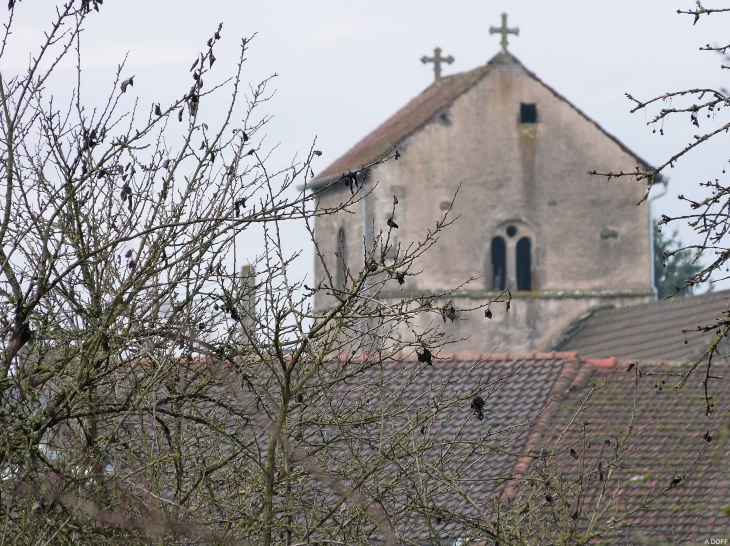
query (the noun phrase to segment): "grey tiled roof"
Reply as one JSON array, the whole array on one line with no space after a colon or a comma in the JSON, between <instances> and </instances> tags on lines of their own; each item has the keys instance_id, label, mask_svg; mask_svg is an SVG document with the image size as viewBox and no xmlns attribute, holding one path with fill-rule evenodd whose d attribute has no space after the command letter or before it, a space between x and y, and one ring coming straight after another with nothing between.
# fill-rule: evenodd
<instances>
[{"instance_id":1,"label":"grey tiled roof","mask_svg":"<svg viewBox=\"0 0 730 546\"><path fill-rule=\"evenodd\" d=\"M589 443L583 463L610 465L610 451L603 443L626 430L632 411L635 417L629 457L614 469L619 475L610 483L619 515L640 504L650 489L663 484L674 474L686 476L682 484L632 520L632 526L621 535L627 540L611 543L634 544L636 532L655 538L716 536L730 530L722 510L730 501L730 441L726 410L730 396L719 382L711 384L716 412L708 418L703 412L701 368L680 392L672 388L675 376L636 375L636 365L628 373L626 361L581 359L574 353L549 353L515 357L508 355L441 355L429 367L412 356L369 366L366 357L328 362L317 370L316 388L304 393L291 422L293 442L321 463L322 470L346 486L355 484L386 508L400 536L429 543L452 543L469 526L460 523L479 519L475 506L485 507L514 482L500 479L519 476L536 465L533 455L567 430L560 444L580 448L585 420ZM302 489L300 497L313 508L302 512L301 530L316 524L332 503L330 486L308 478L291 486ZM582 515L577 525L585 525L594 509L601 510L596 496L601 484L590 471L590 487L581 505ZM638 364L642 372L680 373L688 369L687 364ZM478 419L469 404L476 393L485 399L484 419ZM563 453L567 478L578 463L567 453ZM730 377L729 364L722 363L714 370L718 376ZM514 454L494 453L489 447L498 442ZM586 403L587 395L597 384L602 388ZM703 440L704 432L711 431L713 442ZM326 528L316 539L328 539ZM604 523L611 514L598 514ZM530 428L515 426L530 421Z\"/></svg>"},{"instance_id":2,"label":"grey tiled roof","mask_svg":"<svg viewBox=\"0 0 730 546\"><path fill-rule=\"evenodd\" d=\"M332 390L320 393L318 405L330 408L348 405L352 408L354 400L358 400L361 409L388 404L394 415L396 406L415 412L434 403L453 403L453 409L443 414L435 421L429 423L425 434L474 441L485 435L489 430L492 437L509 436L516 426L533 418L543 410L554 394L558 380L564 375L563 383L572 379L579 364L573 353L553 353L549 354L536 354L513 358L508 355L449 355L439 359L434 358L433 367L417 362L415 358L387 362L358 375L350 382L338 382ZM482 477L503 475L510 472L515 461L513 457L497 456L485 460L479 472ZM470 407L470 402L477 393L486 401L483 420L479 420ZM527 440L522 436L515 436L512 442L514 448L521 448Z\"/></svg>"},{"instance_id":3,"label":"grey tiled roof","mask_svg":"<svg viewBox=\"0 0 730 546\"><path fill-rule=\"evenodd\" d=\"M700 356L714 339L714 331L703 333L695 331L681 332L713 324L724 317L724 312L728 310L730 291L722 291L698 296L678 297L632 306L613 309L600 309L574 322L551 348L563 351L577 351L581 356L601 358L614 356L618 358L655 361L689 361Z\"/></svg>"},{"instance_id":4,"label":"grey tiled roof","mask_svg":"<svg viewBox=\"0 0 730 546\"><path fill-rule=\"evenodd\" d=\"M703 397L704 369L698 368L683 388L674 389L679 379L676 375L649 375L686 373L689 364L641 364L629 370L626 361L611 367L594 368L577 384L572 385L552 417L548 435L554 439L567 431L563 439L564 445L573 445L579 454L579 460L572 460L568 453L563 454L567 472L575 471L581 465L592 466L590 487L582 505L586 517L601 506L600 495L603 484L597 477L597 461L602 460L604 469L610 467L617 438L627 430L633 413L634 419L627 446L626 459L611 469L615 474L604 495L611 496L627 511L638 509L647 497L668 485L673 476L682 477L681 484L631 518L632 524L612 540L611 544L640 544L640 535L671 544L702 544L707 539L730 538L730 518L722 513L730 501L730 431L727 420L730 394L724 381L711 381L709 386L715 411L707 416ZM729 377L730 368L726 362L713 367L713 375ZM587 422L585 432L589 447L583 451L583 422ZM595 384L601 387L586 403L586 397ZM574 412L584 408L576 420ZM704 436L709 431L709 443Z\"/></svg>"},{"instance_id":5,"label":"grey tiled roof","mask_svg":"<svg viewBox=\"0 0 730 546\"><path fill-rule=\"evenodd\" d=\"M443 539L457 528L447 524L448 514L475 518L475 510L466 497L485 507L506 478L511 476L520 458L510 454L494 452L492 446L499 444L513 452L525 451L532 429L524 426L539 417L556 393L564 392L580 364L573 354L554 353L515 358L486 355L448 356L433 361L433 367L417 362L414 357L384 363L355 374L347 382L337 381L328 389L321 389L307 397L307 407L302 418L318 425L309 428L300 445L309 452L326 453L326 470L346 483L363 483L363 488L376 494L379 501L397 515L392 522L403 536L432 536L435 531ZM445 518L430 531L422 513L423 491L428 491L430 507ZM477 393L485 400L483 419L479 419L469 405ZM326 366L319 381L325 380L338 367ZM342 423L350 423L347 438L340 435ZM384 465L379 462L385 449L391 461ZM383 421L377 418L380 413L389 416ZM357 367L357 359L346 365ZM338 475L346 467L347 474Z\"/></svg>"},{"instance_id":6,"label":"grey tiled roof","mask_svg":"<svg viewBox=\"0 0 730 546\"><path fill-rule=\"evenodd\" d=\"M479 517L467 498L484 507L503 490L502 478L521 475L534 464L535 458L490 453L488 446L498 440L513 453L530 453L567 431L560 445L579 447L585 419L590 443L584 464L595 464L602 457L606 466L611 459L603 440L614 441L628 425L633 411L634 420L628 457L615 471L610 493L616 497L619 515L642 504L645 496L676 474L684 477L683 484L630 520L632 524L613 538L617 544L635 544L638 534L659 538L717 537L730 530L730 520L721 513L730 500L730 457L726 411L730 398L718 381L711 389L717 411L707 418L701 398L703 372L699 369L682 390L673 389L677 376L636 375L635 368L627 372L627 363L609 359L585 360L570 352L512 357L505 355L485 359L480 355L448 356L428 366L409 358L374 367L317 395L318 416L311 415L332 442L337 432L322 426L331 414L351 422L373 414L372 409L386 405L392 418L385 428L407 430L409 419L434 405L456 400L454 406L441 412L420 431L415 427L400 447L382 446L376 428L365 428L357 441L350 441L343 457L330 452L330 459L336 467L342 462L351 469L349 478L357 482L359 471L352 458L361 462L361 472L368 472L384 447L398 463L381 468L365 485L370 491L405 471L414 481L413 492L401 487L391 492L382 487L378 499L400 516L393 520L401 536L445 541L459 537L460 521ZM445 520L427 525L410 493L417 494L416 483L429 486L433 507ZM577 525L582 526L601 503L597 498L601 483L595 479L581 504L582 515ZM637 365L642 372L678 374L687 370L687 365L652 363ZM476 392L486 400L484 420L477 419L468 403ZM566 476L578 464L565 452ZM715 369L716 375L729 376L728 364L722 363ZM415 454L413 446L429 444L434 447ZM539 416L528 429L512 428ZM601 386L586 405L586 396L597 384ZM710 430L714 441L707 443L702 437ZM428 468L429 460L439 468ZM447 450L440 441L448 441Z\"/></svg>"}]
</instances>

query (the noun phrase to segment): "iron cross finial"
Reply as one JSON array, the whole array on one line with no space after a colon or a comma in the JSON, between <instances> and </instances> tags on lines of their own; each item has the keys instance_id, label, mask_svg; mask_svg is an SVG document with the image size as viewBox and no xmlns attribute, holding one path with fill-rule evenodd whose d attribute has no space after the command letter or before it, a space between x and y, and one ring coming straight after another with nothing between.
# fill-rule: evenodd
<instances>
[{"instance_id":1,"label":"iron cross finial","mask_svg":"<svg viewBox=\"0 0 730 546\"><path fill-rule=\"evenodd\" d=\"M424 64L430 62L434 63L434 69L435 81L438 81L441 77L441 63L444 62L450 65L455 59L450 55L447 57L441 57L442 50L437 46L434 50L434 57L423 56L421 60Z\"/></svg>"},{"instance_id":2,"label":"iron cross finial","mask_svg":"<svg viewBox=\"0 0 730 546\"><path fill-rule=\"evenodd\" d=\"M518 27L510 29L507 25L507 14L503 13L501 16L502 20L502 27L490 27L489 34L501 34L502 36L501 43L502 51L506 53L508 44L507 35L510 34L519 35L519 29Z\"/></svg>"}]
</instances>

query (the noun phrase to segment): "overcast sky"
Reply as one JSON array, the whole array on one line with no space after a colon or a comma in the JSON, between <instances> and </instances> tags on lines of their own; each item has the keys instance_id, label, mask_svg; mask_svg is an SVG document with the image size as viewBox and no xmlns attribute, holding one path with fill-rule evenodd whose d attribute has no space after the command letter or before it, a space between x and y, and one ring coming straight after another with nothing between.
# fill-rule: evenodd
<instances>
[{"instance_id":1,"label":"overcast sky","mask_svg":"<svg viewBox=\"0 0 730 546\"><path fill-rule=\"evenodd\" d=\"M499 51L499 36L489 36L489 25L500 25L500 13L509 13L508 25L519 27L519 36L510 36L510 51L542 79L647 161L657 164L688 141L694 132L685 119L667 123L663 138L646 128L644 114L630 114L626 91L641 99L688 87L730 87L730 78L720 68L720 55L698 51L699 46L728 40L728 18L718 15L703 18L693 27L691 17L676 15L677 8L693 8L693 0L614 0L601 2L582 0L359 0L195 0L105 0L100 13L88 19L84 36L84 62L91 82L108 82L128 52L126 75L136 74L134 91L143 105L173 99L190 84L189 66L221 21L223 41L216 51L220 76L234 68L240 38L255 35L244 71L244 79L253 84L276 72L275 95L265 108L275 116L267 130L266 146L280 144L273 158L283 166L299 151L306 151L314 138L323 154L314 168L320 171L432 82L433 70L419 61L437 46L456 58L443 74L466 71L484 63ZM17 4L14 35L0 69L6 72L22 69L52 18L54 1L28 0ZM669 195L657 201L656 211L678 213L677 194L690 192L700 180L718 177L730 154L722 150L726 139L686 160L670 172ZM311 272L312 258L308 245L296 268L300 277ZM287 239L292 250L306 243L291 229ZM692 234L685 229L682 236L688 241ZM62 68L71 74L71 64Z\"/></svg>"}]
</instances>

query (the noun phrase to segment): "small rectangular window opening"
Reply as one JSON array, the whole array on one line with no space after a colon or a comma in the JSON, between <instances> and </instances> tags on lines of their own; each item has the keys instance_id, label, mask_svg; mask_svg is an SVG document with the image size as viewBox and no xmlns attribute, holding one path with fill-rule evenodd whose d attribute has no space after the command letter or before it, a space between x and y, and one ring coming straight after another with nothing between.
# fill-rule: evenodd
<instances>
[{"instance_id":1,"label":"small rectangular window opening","mask_svg":"<svg viewBox=\"0 0 730 546\"><path fill-rule=\"evenodd\" d=\"M536 104L521 103L520 108L520 123L537 123L537 113Z\"/></svg>"}]
</instances>

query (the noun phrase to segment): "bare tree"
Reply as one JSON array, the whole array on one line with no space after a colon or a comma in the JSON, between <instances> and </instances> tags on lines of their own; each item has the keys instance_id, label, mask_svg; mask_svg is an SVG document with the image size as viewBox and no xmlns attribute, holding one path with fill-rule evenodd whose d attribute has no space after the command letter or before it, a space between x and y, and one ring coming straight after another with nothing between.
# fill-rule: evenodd
<instances>
[{"instance_id":1,"label":"bare tree","mask_svg":"<svg viewBox=\"0 0 730 546\"><path fill-rule=\"evenodd\" d=\"M3 543L147 541L152 537L186 537L207 541L249 540L269 544L279 537L352 536L363 542L374 532L393 543L396 517L364 489L399 457L415 456L406 439L429 419L463 405L466 396L440 396L434 408L411 416L396 398L378 406L380 384L370 378L358 400L350 401L341 385L401 353L417 350L425 366L447 340L434 331L415 333L409 340L390 334L422 312L441 313L426 301L407 300L391 305L379 300L378 289L401 278L450 223L446 218L420 242L386 263L390 231L374 238L366 266L339 284L331 277L312 289L290 278L290 265L297 256L284 254L281 238L281 222L302 221L312 235L314 218L346 208L363 197L359 186L338 210L316 209L316 194L293 189L312 177L311 161L321 153L311 148L305 160L272 173L258 141L267 117L256 117L257 108L269 98L269 79L245 91L239 78L250 39L242 40L239 61L232 77L212 85L220 25L190 67L191 83L172 104L130 105L135 79L120 65L112 91L101 108L89 109L81 100L82 51L80 30L103 6L101 1L69 1L58 6L57 18L25 72L0 78L3 211L0 232L2 336L0 488ZM78 82L65 105L51 93L55 66L68 54L78 56ZM404 454L383 456L370 440L357 439L352 430L371 430L405 411L401 426L378 439ZM240 277L236 247L258 227L266 250ZM205 120L221 93L230 93L224 121L212 128ZM308 299L316 290L330 293L337 303L324 314L312 310ZM13 16L20 6L11 1L1 53L10 48ZM372 454L359 467L345 466L339 458L356 458L359 451ZM401 473L395 472L393 487L402 492ZM348 525L331 526L337 513Z\"/></svg>"},{"instance_id":2,"label":"bare tree","mask_svg":"<svg viewBox=\"0 0 730 546\"><path fill-rule=\"evenodd\" d=\"M679 117L684 118L689 125L687 145L671 154L659 166L646 170L637 167L636 172L589 172L609 179L619 177L635 177L637 181L643 181L647 187L647 197L662 174L695 150L709 141L722 138L730 129L726 114L730 101L727 91L722 87L716 88L689 88L664 93L651 99L641 100L627 93L627 97L635 104L631 112L646 112L650 115L647 126L664 135L664 124L667 119ZM728 279L727 273L730 250L727 241L730 224L727 210L730 187L723 179L727 165L726 161L716 179L698 182L696 191L682 193L677 197L689 205L689 212L678 216L663 215L657 224L660 228L673 222L686 222L694 231L702 236L701 242L685 245L663 253L658 259L671 262L690 252L693 256L692 264L696 267L676 290L692 290L697 286L709 282L712 275L714 282ZM730 315L725 315L714 323L697 326L696 331L717 333L715 339L678 384L680 388L692 372L702 365L705 371L705 385L719 379L712 374L713 357L723 356L721 342L730 331ZM730 12L730 8L705 8L700 0L696 0L694 9L678 10L679 15L689 15L694 26L710 15ZM730 44L713 46L707 43L699 48L703 51L719 53L727 60ZM713 409L712 396L706 390L705 403L708 414ZM722 63L721 69L730 68Z\"/></svg>"},{"instance_id":3,"label":"bare tree","mask_svg":"<svg viewBox=\"0 0 730 546\"><path fill-rule=\"evenodd\" d=\"M258 109L269 97L270 79L244 90L240 75L250 41L244 38L234 76L212 85L220 25L190 66L191 84L171 104L130 105L135 79L120 65L112 91L102 106L92 110L81 101L82 48L80 30L103 6L101 0L69 0L57 7L57 17L24 74L0 74L0 187L4 196L0 226L0 302L2 323L0 377L0 544L330 543L335 544L447 542L486 538L514 544L554 534L545 519L514 519L515 510L532 510L534 493L519 492L513 482L549 472L561 476L558 447L548 456L523 450L545 408L514 416L503 426L482 419L499 408L499 394L509 382L530 369L484 367L479 360L440 368L439 353L451 341L437 326L457 311L435 302L448 299L449 291L435 297L394 299L380 294L398 285L450 224L449 211L420 241L393 248L393 221L365 241L363 267L357 270L315 251L327 275L313 288L291 277L294 256L283 251L282 224L298 220L314 242L314 221L323 215L344 213L365 195L360 180L384 157L333 183L350 185L349 199L333 210L317 207L317 193L306 189L318 151L312 148L303 161L272 171L260 138L267 119ZM79 58L77 84L65 105L52 94L54 69L67 54ZM583 543L630 521L597 515ZM265 251L243 264L236 249L260 235ZM229 93L226 115L215 127L206 123L212 103ZM0 57L10 48L15 2L11 2ZM310 301L315 292L325 293L333 304L326 310L313 310ZM415 317L430 312L436 320L425 332L415 329ZM519 476L504 471L503 460L525 463ZM509 308L509 293L490 303ZM474 487L491 501L474 500ZM518 492L505 504L507 486ZM595 463L578 474L595 472Z\"/></svg>"}]
</instances>

